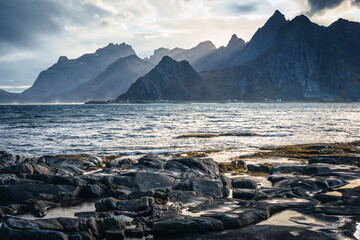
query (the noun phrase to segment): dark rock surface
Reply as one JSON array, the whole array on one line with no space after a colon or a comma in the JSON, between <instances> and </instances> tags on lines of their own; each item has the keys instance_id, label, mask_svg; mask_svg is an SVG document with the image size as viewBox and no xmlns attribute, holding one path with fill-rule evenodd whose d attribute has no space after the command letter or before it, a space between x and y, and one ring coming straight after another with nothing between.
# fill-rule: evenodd
<instances>
[{"instance_id":1,"label":"dark rock surface","mask_svg":"<svg viewBox=\"0 0 360 240\"><path fill-rule=\"evenodd\" d=\"M140 156L137 160L114 158L103 158L86 155L73 155L45 156L31 159L2 152L0 161L7 164L0 168L0 217L3 222L0 231L1 239L116 239L131 238L164 239L353 239L357 224L360 220L360 182L357 164L360 151L357 143L330 145L325 148L312 145L286 146L226 163L216 163L213 159L204 157L200 158L181 157L181 154L153 155ZM47 216L59 209L74 211L74 216L64 217L61 212ZM290 157L276 164L276 156ZM92 208L84 211L83 204L91 204ZM292 159L301 153L302 162ZM33 220L26 219L24 214L33 214Z\"/></svg>"}]
</instances>

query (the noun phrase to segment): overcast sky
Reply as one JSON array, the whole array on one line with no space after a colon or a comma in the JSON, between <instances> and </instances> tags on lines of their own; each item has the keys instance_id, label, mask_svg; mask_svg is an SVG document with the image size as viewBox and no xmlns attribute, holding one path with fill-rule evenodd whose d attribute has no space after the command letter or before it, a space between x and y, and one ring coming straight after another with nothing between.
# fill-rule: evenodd
<instances>
[{"instance_id":1,"label":"overcast sky","mask_svg":"<svg viewBox=\"0 0 360 240\"><path fill-rule=\"evenodd\" d=\"M76 58L85 53L94 51L110 42L117 43L124 42L131 45L140 57L145 57L151 55L154 49L161 47L173 48L175 47L190 48L205 40L210 40L218 47L225 45L234 33L248 42L257 29L263 25L276 9L281 11L289 20L300 14L305 14L313 21L319 24L327 26L340 17L355 21L360 21L360 0L30 0L0 0L0 88L12 92L20 92L32 85L40 71L46 69L56 62L59 56L64 55L70 58Z\"/></svg>"}]
</instances>

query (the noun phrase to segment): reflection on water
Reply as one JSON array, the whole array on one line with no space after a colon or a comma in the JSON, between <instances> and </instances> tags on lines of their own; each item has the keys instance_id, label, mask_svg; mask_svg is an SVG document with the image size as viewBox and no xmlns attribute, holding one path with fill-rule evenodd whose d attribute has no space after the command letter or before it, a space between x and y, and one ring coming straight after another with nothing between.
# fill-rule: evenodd
<instances>
[{"instance_id":1,"label":"reflection on water","mask_svg":"<svg viewBox=\"0 0 360 240\"><path fill-rule=\"evenodd\" d=\"M114 154L144 152L170 152L224 149L238 151L246 151L261 146L290 144L297 143L354 141L360 136L360 104L356 103L339 104L311 103L262 103L216 104L152 104L96 105L0 105L0 149L19 154L34 155L70 153ZM267 135L267 137L234 137L228 136L206 139L195 138L175 139L179 135L195 133L212 133L217 134L226 132L251 132Z\"/></svg>"}]
</instances>

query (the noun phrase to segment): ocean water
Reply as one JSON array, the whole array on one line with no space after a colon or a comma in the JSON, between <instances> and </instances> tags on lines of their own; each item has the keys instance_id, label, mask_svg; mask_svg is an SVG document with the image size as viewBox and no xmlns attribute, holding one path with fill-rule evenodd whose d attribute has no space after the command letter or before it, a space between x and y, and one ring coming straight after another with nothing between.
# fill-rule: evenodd
<instances>
[{"instance_id":1,"label":"ocean water","mask_svg":"<svg viewBox=\"0 0 360 240\"><path fill-rule=\"evenodd\" d=\"M136 104L104 105L0 105L0 149L14 153L29 156L36 156L52 154L89 153L99 155L110 155L123 154L194 151L207 150L220 150L244 152L264 146L270 146L301 143L334 142L346 142L360 139L360 103L222 103L193 104ZM199 138L176 139L178 135L197 133L225 133L227 132L250 132L267 135L263 137L232 137L226 136L207 139Z\"/></svg>"}]
</instances>

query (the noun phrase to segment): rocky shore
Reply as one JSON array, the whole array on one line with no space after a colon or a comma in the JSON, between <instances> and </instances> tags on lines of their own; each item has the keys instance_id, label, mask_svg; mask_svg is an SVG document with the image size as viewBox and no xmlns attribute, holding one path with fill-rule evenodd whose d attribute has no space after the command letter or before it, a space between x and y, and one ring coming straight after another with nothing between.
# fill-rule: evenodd
<instances>
[{"instance_id":1,"label":"rocky shore","mask_svg":"<svg viewBox=\"0 0 360 240\"><path fill-rule=\"evenodd\" d=\"M65 155L28 158L0 151L0 216L2 223L0 231L0 239L8 240L17 239L52 239L56 240L77 239L235 239L359 239L357 227L360 220L360 142L337 144L306 144L262 149L257 153L245 156L241 156L220 163L205 154L164 154L140 156L137 160L119 156L105 157L98 157L87 155ZM53 215L58 209L74 211L74 216Z\"/></svg>"}]
</instances>

